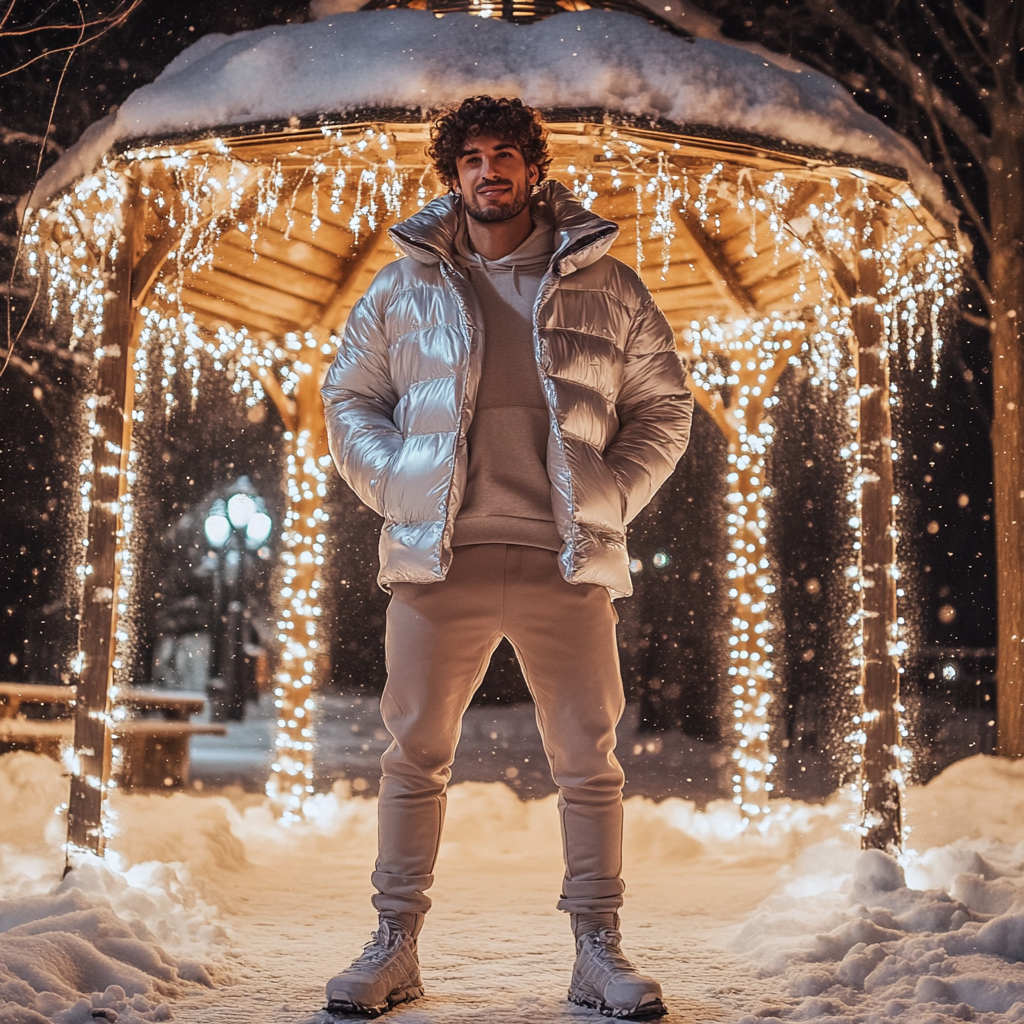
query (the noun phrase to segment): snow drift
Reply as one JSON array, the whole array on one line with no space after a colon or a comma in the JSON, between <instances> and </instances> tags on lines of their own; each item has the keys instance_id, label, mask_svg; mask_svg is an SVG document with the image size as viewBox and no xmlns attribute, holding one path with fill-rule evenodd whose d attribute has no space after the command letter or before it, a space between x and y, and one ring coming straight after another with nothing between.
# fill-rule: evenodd
<instances>
[{"instance_id":1,"label":"snow drift","mask_svg":"<svg viewBox=\"0 0 1024 1024\"><path fill-rule=\"evenodd\" d=\"M201 897L219 872L245 861L241 844L230 831L224 810L211 802L204 806L179 796L170 802L155 798L118 799L112 809L126 831L118 850L104 859L76 856L73 869L63 880L64 858L61 847L67 826L59 807L68 795L60 765L42 757L22 752L0 756L0 985L1 1024L73 1024L100 1019L134 1022L171 1020L170 1002L195 989L229 977L222 958L227 934L216 909Z\"/></svg>"}]
</instances>

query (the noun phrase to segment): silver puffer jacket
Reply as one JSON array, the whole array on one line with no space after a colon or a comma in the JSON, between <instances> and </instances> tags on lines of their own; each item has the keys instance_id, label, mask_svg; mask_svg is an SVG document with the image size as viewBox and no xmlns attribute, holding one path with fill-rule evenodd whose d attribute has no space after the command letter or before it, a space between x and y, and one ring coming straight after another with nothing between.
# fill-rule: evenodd
<instances>
[{"instance_id":1,"label":"silver puffer jacket","mask_svg":"<svg viewBox=\"0 0 1024 1024\"><path fill-rule=\"evenodd\" d=\"M554 224L556 247L534 305L534 346L542 388L551 414L547 461L555 523L563 542L559 563L567 582L605 585L615 598L632 593L624 526L641 511L673 469L687 445L693 405L669 325L635 272L606 254L619 228L585 209L565 187L549 179L534 190L533 214ZM467 480L467 434L473 414L485 340L479 306L468 277L453 260L461 199L450 195L435 200L389 233L406 256L382 268L349 317L340 348L322 387L330 449L340 473L364 503L383 517L378 581L385 589L392 582L432 583L443 579L452 560L451 537Z\"/></svg>"}]
</instances>

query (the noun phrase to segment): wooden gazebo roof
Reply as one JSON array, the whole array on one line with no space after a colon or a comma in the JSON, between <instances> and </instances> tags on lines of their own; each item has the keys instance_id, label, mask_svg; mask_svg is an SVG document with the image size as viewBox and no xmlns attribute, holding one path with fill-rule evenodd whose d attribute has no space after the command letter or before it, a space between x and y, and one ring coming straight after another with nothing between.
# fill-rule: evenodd
<instances>
[{"instance_id":1,"label":"wooden gazebo roof","mask_svg":"<svg viewBox=\"0 0 1024 1024\"><path fill-rule=\"evenodd\" d=\"M548 123L553 160L550 174L570 184L595 175L594 211L624 226L611 254L637 267L680 337L694 320L731 320L775 316L795 318L822 298L821 282L809 275L799 246L781 246L768 218L781 217L789 236L828 248L820 222L805 216L809 208L823 209L836 202L838 181L848 200L860 188L887 205L908 192L905 174L898 168L756 138L661 123L651 127L555 111ZM181 276L180 299L201 328L244 328L257 337L339 329L374 274L397 254L384 231L374 231L364 215L355 231L352 222L360 175L350 173L337 214L331 211L323 175L338 162L338 131L346 140L386 137L391 170L405 182L401 216L416 211L414 187L423 186L428 200L438 189L425 158L427 127L415 114L385 110L379 119L364 115L353 121L321 117L315 126L238 128L198 138L172 140L175 152L205 163L228 159L272 168L280 177L277 206L266 217L242 207L212 246L212 259L196 272ZM154 194L173 194L178 162L165 159L169 140L144 140L131 147L141 178ZM150 257L133 290L139 303L173 246L161 209L147 205L145 229ZM689 200L664 202L661 220L652 237L652 218L658 218L658 196L641 188L639 217L636 170L647 180L658 171L660 159L666 187L687 190ZM779 198L772 210L753 210L755 188L781 172ZM949 230L923 206L902 207L924 227L927 239L945 237ZM828 262L829 289L842 297L850 291L840 259ZM378 205L377 227L386 227L396 219ZM259 218L259 231L242 232L238 220L249 230L253 218Z\"/></svg>"}]
</instances>

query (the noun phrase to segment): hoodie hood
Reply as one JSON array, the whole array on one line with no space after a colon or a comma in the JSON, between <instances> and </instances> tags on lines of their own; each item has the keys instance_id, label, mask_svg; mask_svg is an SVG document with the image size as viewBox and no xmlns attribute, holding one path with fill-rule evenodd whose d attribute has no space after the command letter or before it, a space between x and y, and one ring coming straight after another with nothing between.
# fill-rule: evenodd
<instances>
[{"instance_id":1,"label":"hoodie hood","mask_svg":"<svg viewBox=\"0 0 1024 1024\"><path fill-rule=\"evenodd\" d=\"M536 223L545 222L553 226L555 250L549 266L558 274L564 276L593 263L605 255L619 233L618 225L591 212L560 182L548 179L536 187L531 198L531 212ZM413 216L391 228L389 234L404 255L426 264L443 263L454 267L464 262L459 253L458 237L463 225L462 199L454 193L433 200Z\"/></svg>"},{"instance_id":2,"label":"hoodie hood","mask_svg":"<svg viewBox=\"0 0 1024 1024\"><path fill-rule=\"evenodd\" d=\"M535 217L532 232L517 249L505 256L495 260L488 260L474 250L470 241L466 216L461 216L459 230L455 239L455 261L466 269L481 269L490 272L516 272L520 270L546 270L554 251L554 228L548 221Z\"/></svg>"}]
</instances>

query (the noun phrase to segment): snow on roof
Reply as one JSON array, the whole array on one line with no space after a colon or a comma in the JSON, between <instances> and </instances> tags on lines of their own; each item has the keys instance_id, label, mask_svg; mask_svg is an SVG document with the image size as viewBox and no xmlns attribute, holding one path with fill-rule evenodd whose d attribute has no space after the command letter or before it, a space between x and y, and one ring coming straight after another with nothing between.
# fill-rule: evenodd
<instances>
[{"instance_id":1,"label":"snow on roof","mask_svg":"<svg viewBox=\"0 0 1024 1024\"><path fill-rule=\"evenodd\" d=\"M939 211L945 207L941 183L909 142L863 111L839 83L807 67L768 61L763 55L716 39L684 40L629 14L593 10L563 14L523 26L462 13L436 17L432 12L404 9L339 13L309 23L271 26L232 35L210 34L181 53L155 80L132 93L118 110L93 126L44 176L32 198L34 207L96 167L106 152L130 139L195 132L222 126L386 107L432 107L478 93L517 95L538 108L596 107L631 115L744 132L905 168L918 193Z\"/></svg>"}]
</instances>

